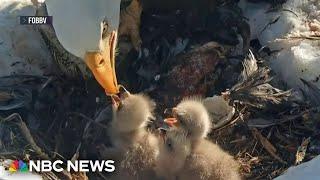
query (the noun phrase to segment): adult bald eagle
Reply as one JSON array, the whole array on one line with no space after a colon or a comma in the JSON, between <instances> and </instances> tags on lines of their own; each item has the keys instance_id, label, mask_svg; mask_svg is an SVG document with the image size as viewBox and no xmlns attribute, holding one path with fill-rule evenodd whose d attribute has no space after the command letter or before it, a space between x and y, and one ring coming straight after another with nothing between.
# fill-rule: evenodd
<instances>
[{"instance_id":1,"label":"adult bald eagle","mask_svg":"<svg viewBox=\"0 0 320 180\"><path fill-rule=\"evenodd\" d=\"M93 73L96 79L108 94L113 94L118 92L117 81L115 74L115 50L117 42L117 38L120 14L120 0L95 0L91 1L85 0L77 0L76 2L73 0L46 0L45 4L48 15L53 16L53 25L56 36L62 47L70 53L84 61Z\"/></svg>"}]
</instances>

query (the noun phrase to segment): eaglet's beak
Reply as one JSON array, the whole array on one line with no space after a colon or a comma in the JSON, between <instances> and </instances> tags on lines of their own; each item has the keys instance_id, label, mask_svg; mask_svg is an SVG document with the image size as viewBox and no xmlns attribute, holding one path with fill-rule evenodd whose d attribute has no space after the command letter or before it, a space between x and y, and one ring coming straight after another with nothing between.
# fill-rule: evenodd
<instances>
[{"instance_id":1,"label":"eaglet's beak","mask_svg":"<svg viewBox=\"0 0 320 180\"><path fill-rule=\"evenodd\" d=\"M175 108L166 108L164 112L165 116L170 117L165 119L164 118L164 122L170 127L177 127L179 126L179 122L177 118L177 109Z\"/></svg>"},{"instance_id":2,"label":"eaglet's beak","mask_svg":"<svg viewBox=\"0 0 320 180\"><path fill-rule=\"evenodd\" d=\"M121 100L119 96L115 95L111 95L112 105L115 109L118 109L119 105L120 107L121 101Z\"/></svg>"},{"instance_id":3,"label":"eaglet's beak","mask_svg":"<svg viewBox=\"0 0 320 180\"><path fill-rule=\"evenodd\" d=\"M164 122L170 127L178 127L179 125L179 123L177 119L175 118L167 118L163 120L165 121Z\"/></svg>"}]
</instances>

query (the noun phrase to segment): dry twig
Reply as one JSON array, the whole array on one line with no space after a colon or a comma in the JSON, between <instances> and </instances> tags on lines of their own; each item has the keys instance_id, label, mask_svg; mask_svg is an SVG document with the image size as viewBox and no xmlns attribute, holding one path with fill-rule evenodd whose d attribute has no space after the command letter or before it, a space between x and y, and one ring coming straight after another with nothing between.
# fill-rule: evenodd
<instances>
[{"instance_id":1,"label":"dry twig","mask_svg":"<svg viewBox=\"0 0 320 180\"><path fill-rule=\"evenodd\" d=\"M259 141L270 155L276 159L280 162L284 164L287 164L287 162L286 162L279 157L276 153L277 149L270 143L268 139L263 136L255 127L254 129L253 127L252 132L256 139L260 140Z\"/></svg>"},{"instance_id":2,"label":"dry twig","mask_svg":"<svg viewBox=\"0 0 320 180\"><path fill-rule=\"evenodd\" d=\"M20 115L16 113L13 114L3 119L4 123L6 121L11 121L16 119L19 121L15 122L18 126L21 132L21 133L25 138L32 148L37 154L40 158L45 159L49 159L49 156L45 153L42 150L35 142L27 126L23 121Z\"/></svg>"},{"instance_id":3,"label":"dry twig","mask_svg":"<svg viewBox=\"0 0 320 180\"><path fill-rule=\"evenodd\" d=\"M22 119L20 115L16 113L14 113L7 117L2 120L4 122L8 121L19 120L15 122L18 126L21 132L21 133L30 145L31 147L41 159L45 159L49 160L51 158L44 152L43 152L41 148L37 145L32 136L30 131L25 123ZM72 179L72 177L70 173L64 170L62 173L62 174L67 177L65 178Z\"/></svg>"}]
</instances>

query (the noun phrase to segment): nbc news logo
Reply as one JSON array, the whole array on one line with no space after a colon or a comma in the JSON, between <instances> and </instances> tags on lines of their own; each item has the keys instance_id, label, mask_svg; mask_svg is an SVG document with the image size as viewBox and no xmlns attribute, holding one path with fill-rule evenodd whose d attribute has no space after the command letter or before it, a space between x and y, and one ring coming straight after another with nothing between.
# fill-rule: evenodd
<instances>
[{"instance_id":1,"label":"nbc news logo","mask_svg":"<svg viewBox=\"0 0 320 180\"><path fill-rule=\"evenodd\" d=\"M79 172L106 172L110 173L115 171L115 167L114 163L116 163L112 160L82 160L70 161L66 161L66 163L60 160L51 161L49 160L31 160L27 163L21 160L16 160L12 161L7 165L7 169L10 173L23 172L50 172L52 171L57 172L61 172L65 170L69 171L68 172L72 171ZM65 169L62 167L66 167Z\"/></svg>"}]
</instances>

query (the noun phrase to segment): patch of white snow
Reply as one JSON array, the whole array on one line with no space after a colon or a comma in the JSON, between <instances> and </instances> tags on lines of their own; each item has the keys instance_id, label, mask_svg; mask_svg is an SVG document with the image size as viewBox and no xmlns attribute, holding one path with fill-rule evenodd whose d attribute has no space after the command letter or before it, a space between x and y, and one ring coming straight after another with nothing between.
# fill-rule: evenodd
<instances>
[{"instance_id":1,"label":"patch of white snow","mask_svg":"<svg viewBox=\"0 0 320 180\"><path fill-rule=\"evenodd\" d=\"M246 17L249 18L249 23L251 27L251 38L253 39L257 38L263 46L268 46L273 50L281 50L269 58L270 65L277 74L292 88L301 88L302 84L300 78L313 82L320 88L320 61L320 40L310 40L300 37L309 37L313 35L318 35L320 38L320 29L316 29L320 26L320 4L318 0L288 0L283 6L283 10L269 12L270 8L270 5L262 3L249 3L243 0L239 4L243 10Z\"/></svg>"},{"instance_id":2,"label":"patch of white snow","mask_svg":"<svg viewBox=\"0 0 320 180\"><path fill-rule=\"evenodd\" d=\"M297 166L293 167L291 167L282 175L274 179L277 180L314 180L319 179L320 175L320 170L319 172L320 164L320 156L317 156L317 157L308 162L306 162Z\"/></svg>"}]
</instances>

